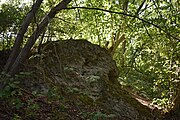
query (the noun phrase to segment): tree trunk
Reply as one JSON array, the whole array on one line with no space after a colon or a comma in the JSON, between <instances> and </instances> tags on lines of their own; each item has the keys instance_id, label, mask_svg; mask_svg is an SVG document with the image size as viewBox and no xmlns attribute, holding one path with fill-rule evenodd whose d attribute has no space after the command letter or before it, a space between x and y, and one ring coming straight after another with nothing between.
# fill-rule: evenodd
<instances>
[{"instance_id":1,"label":"tree trunk","mask_svg":"<svg viewBox=\"0 0 180 120\"><path fill-rule=\"evenodd\" d=\"M18 71L18 68L20 64L24 62L27 56L27 55L34 44L39 36L43 31L50 21L57 13L58 12L63 9L67 8L67 5L73 0L64 0L62 1L58 4L58 5L51 9L51 10L47 16L45 16L45 17L42 21L38 26L37 28L32 35L28 40L28 41L24 47L21 51L13 64L10 69L8 73L8 74L13 75Z\"/></svg>"},{"instance_id":2,"label":"tree trunk","mask_svg":"<svg viewBox=\"0 0 180 120\"><path fill-rule=\"evenodd\" d=\"M25 33L26 33L28 27L35 15L35 14L40 6L43 0L37 0L35 4L33 5L31 10L29 12L25 18L23 23L22 24L20 29L15 40L15 42L11 53L4 68L4 72L8 73L14 61L17 57L20 51L20 47L23 42L23 38Z\"/></svg>"}]
</instances>

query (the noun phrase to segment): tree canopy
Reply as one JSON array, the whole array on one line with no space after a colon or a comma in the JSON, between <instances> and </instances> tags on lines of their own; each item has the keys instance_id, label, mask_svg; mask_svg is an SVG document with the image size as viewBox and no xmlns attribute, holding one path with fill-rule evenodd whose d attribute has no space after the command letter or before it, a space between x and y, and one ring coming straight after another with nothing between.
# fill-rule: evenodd
<instances>
[{"instance_id":1,"label":"tree canopy","mask_svg":"<svg viewBox=\"0 0 180 120\"><path fill-rule=\"evenodd\" d=\"M179 76L180 68L179 64L180 42L180 1L176 0L71 0L43 0L32 1L28 3L25 3L21 0L10 0L0 6L0 49L4 50L12 48L20 30L27 17L32 11L31 21L26 27L27 27L22 38L22 43L20 43L19 49L23 50L26 46L31 38L34 39L34 43L30 43L37 48L43 43L50 41L60 40L73 38L74 39L86 39L103 47L111 50L113 57L117 64L120 74L118 78L119 82L128 89L152 100L154 103L159 105L167 110L171 109L173 106L173 102L177 95L179 83ZM39 1L39 6L34 5Z\"/></svg>"}]
</instances>

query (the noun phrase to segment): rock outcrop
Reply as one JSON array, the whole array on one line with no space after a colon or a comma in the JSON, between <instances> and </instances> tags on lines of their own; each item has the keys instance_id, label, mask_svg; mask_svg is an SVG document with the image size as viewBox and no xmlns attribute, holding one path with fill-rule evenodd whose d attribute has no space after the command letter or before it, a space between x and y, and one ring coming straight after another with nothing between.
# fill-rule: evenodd
<instances>
[{"instance_id":1,"label":"rock outcrop","mask_svg":"<svg viewBox=\"0 0 180 120\"><path fill-rule=\"evenodd\" d=\"M128 94L129 93L123 90L117 79L119 73L116 64L111 55L106 49L99 46L91 43L85 40L66 40L62 41L49 42L43 45L41 50L41 54L39 57L35 57L30 60L32 65L36 66L36 71L34 76L38 76L39 86L39 90L46 93L49 88L53 86L57 87L59 92L64 99L64 104L68 105L72 103L76 110L76 115L65 115L61 112L58 113L66 119L71 119L72 116L75 119L82 119L82 111L90 111L97 114L92 114L100 116L99 119L106 118L104 119L125 120L154 120L157 116L152 110L142 105ZM88 119L90 118L89 114L84 118Z\"/></svg>"}]
</instances>

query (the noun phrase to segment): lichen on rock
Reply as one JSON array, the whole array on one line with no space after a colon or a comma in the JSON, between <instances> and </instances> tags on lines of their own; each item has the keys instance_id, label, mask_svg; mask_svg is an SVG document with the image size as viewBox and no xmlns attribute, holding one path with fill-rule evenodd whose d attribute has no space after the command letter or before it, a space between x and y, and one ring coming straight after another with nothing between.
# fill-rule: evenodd
<instances>
[{"instance_id":1,"label":"lichen on rock","mask_svg":"<svg viewBox=\"0 0 180 120\"><path fill-rule=\"evenodd\" d=\"M99 46L91 43L86 40L75 40L71 39L69 40L48 42L43 45L41 52L40 58L37 58L39 62L32 62L37 60L31 60L31 64L37 67L36 75L38 75L41 81L45 81L44 84L52 84L60 88L62 94L67 101L78 101L74 105L79 105L95 107L95 111L100 111L107 115L106 117L110 116L114 119L135 120L149 120L153 119L151 115L150 110L139 103L134 99L126 92L122 90L120 85L117 79L119 74L118 69L114 60L113 60L111 55L106 49ZM143 111L145 113L144 115L141 113L139 113Z\"/></svg>"}]
</instances>

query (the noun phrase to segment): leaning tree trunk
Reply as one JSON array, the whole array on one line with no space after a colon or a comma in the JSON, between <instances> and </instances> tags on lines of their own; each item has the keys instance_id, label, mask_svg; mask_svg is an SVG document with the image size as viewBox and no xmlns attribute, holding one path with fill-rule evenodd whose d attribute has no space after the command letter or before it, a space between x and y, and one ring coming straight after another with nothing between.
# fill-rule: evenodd
<instances>
[{"instance_id":1,"label":"leaning tree trunk","mask_svg":"<svg viewBox=\"0 0 180 120\"><path fill-rule=\"evenodd\" d=\"M42 21L37 27L37 28L29 39L25 46L24 47L19 54L12 66L9 67L10 70L9 70L8 74L13 75L18 71L18 68L21 63L24 62L27 56L27 55L32 47L36 41L37 39L43 31L50 21L57 13L58 12L63 9L67 8L67 5L73 0L64 0L62 1L57 5L53 8L51 10L47 16L45 16L45 17Z\"/></svg>"},{"instance_id":2,"label":"leaning tree trunk","mask_svg":"<svg viewBox=\"0 0 180 120\"><path fill-rule=\"evenodd\" d=\"M9 72L10 68L12 65L14 61L17 57L20 51L20 47L23 42L23 38L25 33L26 33L28 27L35 15L35 14L40 6L43 0L37 0L35 4L32 7L32 8L27 15L24 20L19 31L15 40L15 42L11 53L4 68L4 72L7 72L5 73Z\"/></svg>"}]
</instances>

